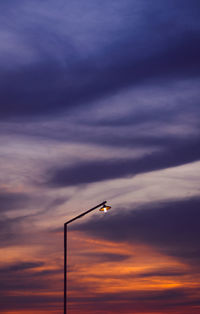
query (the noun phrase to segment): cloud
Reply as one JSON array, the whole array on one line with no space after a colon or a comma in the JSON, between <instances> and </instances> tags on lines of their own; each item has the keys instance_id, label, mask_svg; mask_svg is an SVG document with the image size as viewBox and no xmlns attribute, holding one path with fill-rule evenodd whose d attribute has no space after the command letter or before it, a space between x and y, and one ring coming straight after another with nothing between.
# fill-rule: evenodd
<instances>
[{"instance_id":1,"label":"cloud","mask_svg":"<svg viewBox=\"0 0 200 314\"><path fill-rule=\"evenodd\" d=\"M173 269L156 269L158 270L148 272L140 273L134 276L141 278L156 277L179 277L183 276L187 274L187 272L180 271L172 268Z\"/></svg>"},{"instance_id":2,"label":"cloud","mask_svg":"<svg viewBox=\"0 0 200 314\"><path fill-rule=\"evenodd\" d=\"M141 290L139 291L135 290L131 292L110 293L94 295L95 294L90 294L90 296L79 297L69 298L73 303L73 310L81 310L81 313L90 313L94 312L94 303L96 308L98 308L97 313L102 313L108 311L111 313L145 313L153 313L158 311L162 311L162 313L169 313L170 310L174 310L181 311L183 314L186 308L186 311L190 310L192 306L199 306L199 301L195 294L193 289L176 288L178 289L164 289L161 291L152 290L146 291Z\"/></svg>"},{"instance_id":3,"label":"cloud","mask_svg":"<svg viewBox=\"0 0 200 314\"><path fill-rule=\"evenodd\" d=\"M157 21L157 25L151 24L149 37L145 43L139 45L138 41L143 39L142 35L146 27L141 28L141 34L134 35L134 25L128 25L128 30L126 36L121 30L119 38L116 42L112 42L112 37L108 37L108 42L107 47L103 46L89 58L83 58L81 52L74 48L71 40L67 38L62 47L67 56L63 58L62 62L56 59L53 54L43 56L41 52L41 58L27 66L16 67L13 69L3 69L0 89L1 95L0 101L1 107L0 119L20 118L58 114L64 112L73 112L77 109L84 108L95 101L106 97L126 88L153 81L158 83L162 80L171 80L181 78L195 77L199 76L200 70L200 64L199 60L200 46L198 42L199 35L199 31L198 27L186 27L181 30L174 37L170 34L164 36L167 41L155 40L155 34L153 30L163 26ZM148 55L141 52L141 46L145 45L148 50L153 41L156 47ZM38 27L32 35L33 39L32 46L29 50L34 49L34 41L37 37ZM60 50L61 48L58 43L54 43L53 50L54 52L56 44ZM44 31L44 37L49 36L49 32ZM164 26L162 31L166 33Z\"/></svg>"},{"instance_id":4,"label":"cloud","mask_svg":"<svg viewBox=\"0 0 200 314\"><path fill-rule=\"evenodd\" d=\"M40 267L44 265L44 263L42 262L21 262L19 263L13 264L9 266L4 267L0 267L0 272L2 273L6 272L6 271L10 273L11 272L15 272L28 270Z\"/></svg>"},{"instance_id":5,"label":"cloud","mask_svg":"<svg viewBox=\"0 0 200 314\"><path fill-rule=\"evenodd\" d=\"M146 205L146 208L141 208L137 210L119 210L116 214L108 215L107 217L100 219L95 218L87 222L82 223L72 227L73 229L90 233L95 236L116 242L124 242L146 244L155 247L165 254L180 259L189 264L198 265L200 260L199 240L200 234L199 224L200 214L200 198L192 198L190 199L186 199L168 202L156 203L150 205Z\"/></svg>"},{"instance_id":6,"label":"cloud","mask_svg":"<svg viewBox=\"0 0 200 314\"><path fill-rule=\"evenodd\" d=\"M26 208L31 199L30 195L25 194L21 193L14 193L3 191L1 191L0 194L0 211L3 212L10 210L14 210Z\"/></svg>"},{"instance_id":7,"label":"cloud","mask_svg":"<svg viewBox=\"0 0 200 314\"><path fill-rule=\"evenodd\" d=\"M51 187L61 187L102 181L112 179L131 177L138 174L153 171L181 165L199 160L200 158L199 137L190 139L173 143L166 148L160 151L147 154L139 158L131 159L98 160L94 161L76 163L75 165L59 167L55 167L48 170L48 180L46 184Z\"/></svg>"},{"instance_id":8,"label":"cloud","mask_svg":"<svg viewBox=\"0 0 200 314\"><path fill-rule=\"evenodd\" d=\"M14 73L4 74L4 82L1 89L1 97L0 101L2 105L1 118L5 118L11 116L30 116L48 114L70 110L77 106L82 106L92 101L109 95L120 89L144 82L150 79L158 79L163 78L170 79L180 77L178 76L189 77L199 75L200 65L198 57L200 51L200 47L196 46L198 35L193 33L188 40L175 47L147 59L135 60L131 55L127 57L122 55L119 60L115 60L113 55L109 65L98 68L95 64L103 64L103 56L87 63L82 63L65 70L54 62L51 61L47 64L40 64L39 67L35 66L25 70Z\"/></svg>"},{"instance_id":9,"label":"cloud","mask_svg":"<svg viewBox=\"0 0 200 314\"><path fill-rule=\"evenodd\" d=\"M99 260L101 263L104 262L122 262L126 260L130 257L132 256L132 255L112 253L102 252L98 253L98 252L91 253L93 252L87 252L87 257L90 258Z\"/></svg>"},{"instance_id":10,"label":"cloud","mask_svg":"<svg viewBox=\"0 0 200 314\"><path fill-rule=\"evenodd\" d=\"M45 264L42 262L33 262L29 261L31 262L20 262L6 267L2 267L0 270L1 276L1 286L0 288L2 292L3 290L5 295L8 291L12 291L19 290L17 291L36 290L42 290L46 289L48 285L47 282L48 279L44 277L40 271L39 272L39 276L37 276L37 268Z\"/></svg>"},{"instance_id":11,"label":"cloud","mask_svg":"<svg viewBox=\"0 0 200 314\"><path fill-rule=\"evenodd\" d=\"M0 236L2 251L13 264L5 264L0 268L1 286L1 310L6 312L39 311L62 312L62 252L63 229L59 234L51 233L52 226L62 225L63 215L73 214L77 205L77 194L83 205L100 194L115 195L117 204L123 197L126 203L134 202L146 202L153 198L156 202L134 210L130 207L114 209L100 220L82 221L75 228L95 237L116 242L149 246L164 254L164 263L172 260L188 264L180 269L173 268L157 269L152 267L150 271L131 272L129 278L119 271L112 279L115 269L135 262L134 252L115 250L118 254L104 246L102 251L93 243L97 252L92 253L90 243L86 256L76 247L78 261L69 270L71 278L80 279L71 288L70 309L75 312L96 314L94 310L98 309L99 313L140 313L149 311L167 313L174 311L184 313L199 305L196 273L199 269L200 254L199 245L199 199L188 199L159 203L157 199L165 196L189 195L198 179L194 173L197 166L191 165L167 172L138 176L135 182L127 180L121 190L120 181L108 182L108 186L90 185L92 183L131 177L144 173L191 163L200 159L199 136L199 101L200 47L199 40L200 28L199 15L200 1L175 0L150 2L146 0L59 1L49 0L40 1L9 0L0 2L1 19L0 24L1 57L0 94L0 112L2 159L2 182L4 186L21 188L21 193L0 191ZM95 267L103 278L87 274L88 264L93 258ZM109 293L109 288L119 280L123 279L125 292L117 285L118 293ZM163 282L167 282L183 285L185 289L163 289ZM144 283L149 281L162 283L162 291L155 291ZM110 278L100 263L112 263L114 267ZM91 287L93 282L101 285L103 292L98 294ZM150 291L136 290L135 281L142 283ZM79 189L57 189L81 185ZM187 276L184 269L191 270L191 276ZM185 288L190 285L195 285L195 290ZM83 270L83 278L77 275Z\"/></svg>"},{"instance_id":12,"label":"cloud","mask_svg":"<svg viewBox=\"0 0 200 314\"><path fill-rule=\"evenodd\" d=\"M24 220L26 219L26 215L25 217L18 217L9 219L9 218L2 217L0 221L0 233L1 247L6 247L13 246L20 243L28 241L29 236L27 236L27 234L24 230Z\"/></svg>"}]
</instances>

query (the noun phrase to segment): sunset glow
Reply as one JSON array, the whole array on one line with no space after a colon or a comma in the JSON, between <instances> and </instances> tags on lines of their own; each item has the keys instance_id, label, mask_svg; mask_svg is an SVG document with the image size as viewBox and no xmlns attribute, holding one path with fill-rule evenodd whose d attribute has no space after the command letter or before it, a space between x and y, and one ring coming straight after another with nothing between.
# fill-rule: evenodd
<instances>
[{"instance_id":1,"label":"sunset glow","mask_svg":"<svg viewBox=\"0 0 200 314\"><path fill-rule=\"evenodd\" d=\"M200 1L172 0L109 0L42 0L0 0L1 21L0 42L0 174L0 314L63 314L64 300L64 248L67 248L67 305L69 314L200 314L200 251L199 247L200 231L200 108L199 104L200 44Z\"/></svg>"}]
</instances>

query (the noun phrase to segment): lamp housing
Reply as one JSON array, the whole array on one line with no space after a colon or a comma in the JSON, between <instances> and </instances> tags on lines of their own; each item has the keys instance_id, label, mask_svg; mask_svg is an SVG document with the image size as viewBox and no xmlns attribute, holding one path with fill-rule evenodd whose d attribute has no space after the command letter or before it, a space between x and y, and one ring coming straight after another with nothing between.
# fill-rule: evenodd
<instances>
[{"instance_id":1,"label":"lamp housing","mask_svg":"<svg viewBox=\"0 0 200 314\"><path fill-rule=\"evenodd\" d=\"M106 213L107 211L111 209L111 206L105 205L104 205L98 210L101 211L102 211Z\"/></svg>"}]
</instances>

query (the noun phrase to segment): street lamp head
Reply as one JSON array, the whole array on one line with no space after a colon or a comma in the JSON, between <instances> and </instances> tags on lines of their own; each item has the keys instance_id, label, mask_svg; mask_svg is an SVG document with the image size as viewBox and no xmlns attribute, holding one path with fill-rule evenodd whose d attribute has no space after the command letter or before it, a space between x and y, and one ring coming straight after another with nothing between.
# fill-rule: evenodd
<instances>
[{"instance_id":1,"label":"street lamp head","mask_svg":"<svg viewBox=\"0 0 200 314\"><path fill-rule=\"evenodd\" d=\"M106 213L107 211L111 209L111 206L105 205L104 205L98 210L101 211L102 211Z\"/></svg>"}]
</instances>

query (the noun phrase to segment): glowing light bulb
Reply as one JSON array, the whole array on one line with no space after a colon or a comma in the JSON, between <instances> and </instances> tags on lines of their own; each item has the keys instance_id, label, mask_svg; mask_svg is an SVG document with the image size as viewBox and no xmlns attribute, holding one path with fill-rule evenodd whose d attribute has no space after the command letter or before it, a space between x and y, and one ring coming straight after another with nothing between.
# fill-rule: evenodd
<instances>
[{"instance_id":1,"label":"glowing light bulb","mask_svg":"<svg viewBox=\"0 0 200 314\"><path fill-rule=\"evenodd\" d=\"M98 210L101 211L102 211L106 213L107 211L111 209L111 206L106 205L108 206L105 205Z\"/></svg>"}]
</instances>

